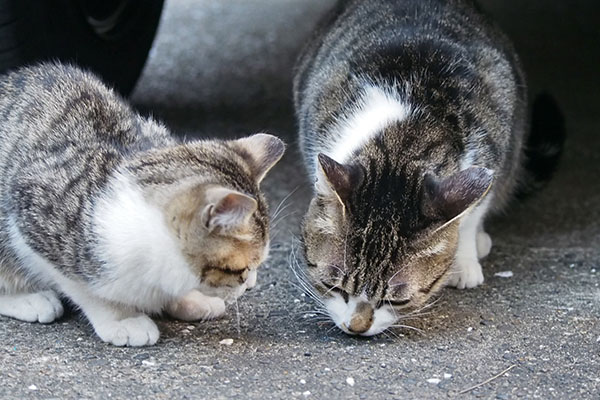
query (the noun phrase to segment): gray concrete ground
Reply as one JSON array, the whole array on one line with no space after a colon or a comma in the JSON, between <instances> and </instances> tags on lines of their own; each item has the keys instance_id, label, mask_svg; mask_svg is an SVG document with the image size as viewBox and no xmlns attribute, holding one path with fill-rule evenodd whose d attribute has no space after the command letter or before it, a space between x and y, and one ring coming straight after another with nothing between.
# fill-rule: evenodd
<instances>
[{"instance_id":1,"label":"gray concrete ground","mask_svg":"<svg viewBox=\"0 0 600 400\"><path fill-rule=\"evenodd\" d=\"M392 335L363 339L346 336L311 314L315 307L297 288L288 262L293 239L310 194L296 150L294 121L290 104L290 81L293 58L320 14L331 5L332 0L170 0L167 4L156 43L133 100L140 108L161 117L177 133L192 136L234 136L264 130L282 135L290 145L289 153L264 184L274 206L291 193L286 211L276 226L271 260L260 271L258 287L241 299L238 318L234 309L221 321L189 324L165 319L158 320L162 335L157 345L149 348L117 348L101 343L84 320L74 311L53 325L32 325L0 317L0 397L7 398L309 398L411 399L452 397L512 366L508 373L461 396L494 399L531 398L600 398L600 140L599 91L600 41L597 1L528 0L487 0L482 2L516 41L529 75L533 93L545 88L556 95L566 114L569 137L563 161L555 179L546 189L489 223L495 247L484 263L485 285L471 291L444 290L431 315L409 322L424 333L401 329ZM511 279L494 276L499 271L513 271ZM231 346L218 343L227 337L234 340Z\"/></svg>"}]
</instances>

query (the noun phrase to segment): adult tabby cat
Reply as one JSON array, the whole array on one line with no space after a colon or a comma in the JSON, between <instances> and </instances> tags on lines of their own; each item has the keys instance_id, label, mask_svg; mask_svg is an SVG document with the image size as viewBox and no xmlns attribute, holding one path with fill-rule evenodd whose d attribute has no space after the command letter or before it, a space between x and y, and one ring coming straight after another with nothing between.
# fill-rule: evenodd
<instances>
[{"instance_id":1,"label":"adult tabby cat","mask_svg":"<svg viewBox=\"0 0 600 400\"><path fill-rule=\"evenodd\" d=\"M311 176L316 180L315 193L304 221L303 240L309 275L335 324L349 334L374 335L393 325L402 314L421 306L445 284L461 288L473 288L484 281L479 260L490 252L491 241L482 224L489 213L504 208L519 183L527 183L532 176L525 169L526 89L523 73L514 50L503 34L483 17L470 0L352 0L339 2L299 60L294 85L295 104L300 133L300 145ZM559 148L551 148L549 154L531 148L529 163L548 162L558 157ZM538 143L543 135L531 136ZM558 144L561 133L557 131L555 137Z\"/></svg>"},{"instance_id":2,"label":"adult tabby cat","mask_svg":"<svg viewBox=\"0 0 600 400\"><path fill-rule=\"evenodd\" d=\"M159 336L157 325L145 314L165 311L185 321L213 317L225 312L225 301L236 298L256 283L256 269L268 254L269 220L266 202L259 189L259 183L284 152L284 144L273 136L260 134L233 141L206 140L181 143L170 135L164 127L151 119L140 116L94 76L73 67L52 63L18 70L0 78L0 268L0 314L26 321L48 323L61 316L63 310L58 293L65 296L83 311L100 338L115 345L137 346L154 344Z\"/></svg>"}]
</instances>

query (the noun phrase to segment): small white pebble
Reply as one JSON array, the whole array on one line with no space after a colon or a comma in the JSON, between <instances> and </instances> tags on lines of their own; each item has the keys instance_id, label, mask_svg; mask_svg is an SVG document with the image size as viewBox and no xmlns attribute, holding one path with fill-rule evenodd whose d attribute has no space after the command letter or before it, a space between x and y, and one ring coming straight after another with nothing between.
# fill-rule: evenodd
<instances>
[{"instance_id":1,"label":"small white pebble","mask_svg":"<svg viewBox=\"0 0 600 400\"><path fill-rule=\"evenodd\" d=\"M185 327L189 330L194 330L195 328L195 326L193 325L189 325Z\"/></svg>"},{"instance_id":2,"label":"small white pebble","mask_svg":"<svg viewBox=\"0 0 600 400\"><path fill-rule=\"evenodd\" d=\"M302 393L304 397L307 397L311 395L311 392L310 391L306 391Z\"/></svg>"},{"instance_id":3,"label":"small white pebble","mask_svg":"<svg viewBox=\"0 0 600 400\"><path fill-rule=\"evenodd\" d=\"M445 378L443 379L448 379L452 377L452 374L446 373L444 373L443 377Z\"/></svg>"},{"instance_id":4,"label":"small white pebble","mask_svg":"<svg viewBox=\"0 0 600 400\"><path fill-rule=\"evenodd\" d=\"M596 273L596 269L594 268L592 268L591 271L591 273Z\"/></svg>"},{"instance_id":5,"label":"small white pebble","mask_svg":"<svg viewBox=\"0 0 600 400\"><path fill-rule=\"evenodd\" d=\"M325 368L324 369L325 372L330 372L331 370L331 369L327 367Z\"/></svg>"},{"instance_id":6,"label":"small white pebble","mask_svg":"<svg viewBox=\"0 0 600 400\"><path fill-rule=\"evenodd\" d=\"M75 340L79 342L79 341L83 341L83 338L79 337Z\"/></svg>"},{"instance_id":7,"label":"small white pebble","mask_svg":"<svg viewBox=\"0 0 600 400\"><path fill-rule=\"evenodd\" d=\"M186 334L190 333L191 332L187 329L183 329L182 328L181 333Z\"/></svg>"},{"instance_id":8,"label":"small white pebble","mask_svg":"<svg viewBox=\"0 0 600 400\"><path fill-rule=\"evenodd\" d=\"M301 297L305 297L306 296L304 292L303 294L302 292Z\"/></svg>"},{"instance_id":9,"label":"small white pebble","mask_svg":"<svg viewBox=\"0 0 600 400\"><path fill-rule=\"evenodd\" d=\"M494 274L494 276L500 277L503 278L509 278L513 277L513 272L511 271L502 271Z\"/></svg>"},{"instance_id":10,"label":"small white pebble","mask_svg":"<svg viewBox=\"0 0 600 400\"><path fill-rule=\"evenodd\" d=\"M469 332L473 331L473 327L468 327L467 330L467 332Z\"/></svg>"},{"instance_id":11,"label":"small white pebble","mask_svg":"<svg viewBox=\"0 0 600 400\"><path fill-rule=\"evenodd\" d=\"M433 384L438 384L442 381L438 378L431 378L426 380L428 381L426 382Z\"/></svg>"},{"instance_id":12,"label":"small white pebble","mask_svg":"<svg viewBox=\"0 0 600 400\"><path fill-rule=\"evenodd\" d=\"M294 299L294 303L300 303L300 300L298 299Z\"/></svg>"},{"instance_id":13,"label":"small white pebble","mask_svg":"<svg viewBox=\"0 0 600 400\"><path fill-rule=\"evenodd\" d=\"M418 361L416 359L412 358L411 357L411 362L415 363Z\"/></svg>"},{"instance_id":14,"label":"small white pebble","mask_svg":"<svg viewBox=\"0 0 600 400\"><path fill-rule=\"evenodd\" d=\"M300 379L300 383L302 384L306 384L306 380L304 379Z\"/></svg>"},{"instance_id":15,"label":"small white pebble","mask_svg":"<svg viewBox=\"0 0 600 400\"><path fill-rule=\"evenodd\" d=\"M600 343L600 336L599 336L596 341L598 343Z\"/></svg>"},{"instance_id":16,"label":"small white pebble","mask_svg":"<svg viewBox=\"0 0 600 400\"><path fill-rule=\"evenodd\" d=\"M346 379L346 383L350 386L354 386L355 385L355 381L353 377L347 377Z\"/></svg>"},{"instance_id":17,"label":"small white pebble","mask_svg":"<svg viewBox=\"0 0 600 400\"><path fill-rule=\"evenodd\" d=\"M155 362L147 360L142 360L142 364L148 366L154 366L155 364Z\"/></svg>"},{"instance_id":18,"label":"small white pebble","mask_svg":"<svg viewBox=\"0 0 600 400\"><path fill-rule=\"evenodd\" d=\"M233 344L234 340L230 338L228 338L220 341L219 344L229 346Z\"/></svg>"},{"instance_id":19,"label":"small white pebble","mask_svg":"<svg viewBox=\"0 0 600 400\"><path fill-rule=\"evenodd\" d=\"M32 390L36 390L38 389L36 385L33 384L27 387L29 388L27 389Z\"/></svg>"}]
</instances>

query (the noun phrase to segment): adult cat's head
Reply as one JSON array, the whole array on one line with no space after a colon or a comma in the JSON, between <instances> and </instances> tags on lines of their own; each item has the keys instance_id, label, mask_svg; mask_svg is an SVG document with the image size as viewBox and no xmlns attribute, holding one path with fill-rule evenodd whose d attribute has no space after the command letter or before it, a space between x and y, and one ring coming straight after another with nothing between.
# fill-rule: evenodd
<instances>
[{"instance_id":1,"label":"adult cat's head","mask_svg":"<svg viewBox=\"0 0 600 400\"><path fill-rule=\"evenodd\" d=\"M161 208L167 225L187 263L200 281L200 290L205 294L231 301L255 285L258 266L267 258L269 247L269 221L268 206L259 186L266 174L282 156L285 146L281 140L271 135L257 134L243 139L228 141L198 141L151 151L128 165L128 169L135 177L137 183L143 187L146 197Z\"/></svg>"},{"instance_id":2,"label":"adult cat's head","mask_svg":"<svg viewBox=\"0 0 600 400\"><path fill-rule=\"evenodd\" d=\"M319 153L316 192L304 221L303 232L304 249L310 278L322 296L325 305L333 321L345 332L369 336L380 333L398 321L402 316L423 306L432 295L443 286L451 270L458 242L458 230L461 215L485 195L492 182L492 172L486 169L473 167L441 178L417 166L398 169L389 162L341 164L323 154Z\"/></svg>"}]
</instances>

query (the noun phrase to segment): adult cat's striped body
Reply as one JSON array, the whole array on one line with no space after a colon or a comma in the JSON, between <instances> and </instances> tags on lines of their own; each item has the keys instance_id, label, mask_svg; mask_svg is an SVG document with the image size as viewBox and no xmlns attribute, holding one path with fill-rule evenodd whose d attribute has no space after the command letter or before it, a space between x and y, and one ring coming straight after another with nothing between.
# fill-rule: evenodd
<instances>
[{"instance_id":1,"label":"adult cat's striped body","mask_svg":"<svg viewBox=\"0 0 600 400\"><path fill-rule=\"evenodd\" d=\"M300 143L309 172L316 181L315 195L304 222L303 238L310 274L316 287L327 293L324 300L334 321L346 332L368 335L379 333L393 323L404 308L418 307L446 283L461 288L471 288L484 282L479 259L489 253L492 241L482 228L487 212L504 208L524 174L523 161L526 124L526 89L523 73L510 43L466 0L341 1L299 60L295 84L295 102L300 132Z\"/></svg>"}]
</instances>

